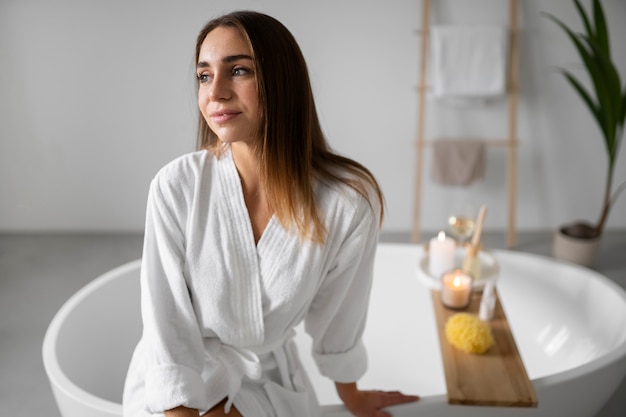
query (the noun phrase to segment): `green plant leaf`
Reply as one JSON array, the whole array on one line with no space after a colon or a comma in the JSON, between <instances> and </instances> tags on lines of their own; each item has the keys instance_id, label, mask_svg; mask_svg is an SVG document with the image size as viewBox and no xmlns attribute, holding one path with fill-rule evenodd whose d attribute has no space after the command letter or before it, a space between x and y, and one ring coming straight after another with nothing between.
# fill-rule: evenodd
<instances>
[{"instance_id":1,"label":"green plant leaf","mask_svg":"<svg viewBox=\"0 0 626 417\"><path fill-rule=\"evenodd\" d=\"M600 0L594 0L593 5L593 10L595 25L595 39L600 47L606 54L610 58L611 55L609 41L609 36L606 23L605 15Z\"/></svg>"},{"instance_id":2,"label":"green plant leaf","mask_svg":"<svg viewBox=\"0 0 626 417\"><path fill-rule=\"evenodd\" d=\"M595 35L593 29L590 24L589 20L586 13L584 9L580 3L579 0L574 0L576 7L585 27L586 32L589 37L594 37Z\"/></svg>"},{"instance_id":3,"label":"green plant leaf","mask_svg":"<svg viewBox=\"0 0 626 417\"><path fill-rule=\"evenodd\" d=\"M596 82L594 75L600 77L599 71L600 71L597 64L594 60L590 52L586 48L579 38L583 38L588 39L588 37L576 34L564 24L564 23L554 16L550 14L545 14L561 27L566 33L576 48L585 66L590 73L595 86Z\"/></svg>"},{"instance_id":4,"label":"green plant leaf","mask_svg":"<svg viewBox=\"0 0 626 417\"><path fill-rule=\"evenodd\" d=\"M598 123L598 126L602 131L604 135L604 127L603 118L598 105L594 101L591 95L575 77L571 73L566 70L562 70L562 73L580 96Z\"/></svg>"},{"instance_id":5,"label":"green plant leaf","mask_svg":"<svg viewBox=\"0 0 626 417\"><path fill-rule=\"evenodd\" d=\"M572 42L575 46L581 58L584 62L586 67L593 64L591 61L591 56L589 52L585 48L578 38L580 36L576 34L565 25L564 23L554 16L550 14L545 14L564 30Z\"/></svg>"},{"instance_id":6,"label":"green plant leaf","mask_svg":"<svg viewBox=\"0 0 626 417\"><path fill-rule=\"evenodd\" d=\"M575 77L569 72L565 70L562 70L562 73L573 87L574 89L579 95L587 106L597 123L604 137L606 134L606 127L604 122L604 118L600 108L594 101L591 95Z\"/></svg>"},{"instance_id":7,"label":"green plant leaf","mask_svg":"<svg viewBox=\"0 0 626 417\"><path fill-rule=\"evenodd\" d=\"M604 103L608 100L608 93L603 81L604 75L600 66L593 58L591 53L579 38L588 39L587 37L577 35L556 17L550 14L545 14L561 27L566 33L576 48L592 81L596 93L597 105L590 106L590 110L600 118L596 117L603 133L607 132L603 120ZM575 88L580 87L580 83L576 82ZM588 106L594 101L586 101Z\"/></svg>"},{"instance_id":8,"label":"green plant leaf","mask_svg":"<svg viewBox=\"0 0 626 417\"><path fill-rule=\"evenodd\" d=\"M621 113L619 118L620 126L623 129L626 122L626 84L625 84L622 96L622 104Z\"/></svg>"},{"instance_id":9,"label":"green plant leaf","mask_svg":"<svg viewBox=\"0 0 626 417\"><path fill-rule=\"evenodd\" d=\"M606 121L606 130L608 134L606 138L608 149L613 158L613 151L615 144L615 135L622 120L621 118L623 102L623 98L621 92L621 83L618 71L608 55L606 55L599 45L591 41L587 42L593 53L603 77L603 91L606 101L601 103L604 110L604 117Z\"/></svg>"}]
</instances>

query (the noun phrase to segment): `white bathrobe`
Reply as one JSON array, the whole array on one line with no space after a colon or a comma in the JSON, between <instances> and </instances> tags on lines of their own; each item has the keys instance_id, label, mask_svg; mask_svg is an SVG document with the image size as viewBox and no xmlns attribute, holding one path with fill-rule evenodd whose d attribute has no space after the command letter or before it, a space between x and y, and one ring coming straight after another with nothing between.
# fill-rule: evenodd
<instances>
[{"instance_id":1,"label":"white bathrobe","mask_svg":"<svg viewBox=\"0 0 626 417\"><path fill-rule=\"evenodd\" d=\"M294 231L289 233L273 216L259 240L255 243L239 177L230 152L218 159L203 150L179 158L162 168L152 182L148 200L143 257L141 272L143 333L131 361L124 390L124 417L162 415L163 411L181 405L206 411L226 397L245 417L279 416L314 416L318 414L317 400L301 365L292 338L295 326L304 319L306 331L313 337L313 355L321 373L338 382L355 382L366 370L366 354L361 339L365 323L378 233L380 208L375 197L370 202L345 185L316 184L315 194L328 234L325 245L300 240Z\"/></svg>"}]
</instances>

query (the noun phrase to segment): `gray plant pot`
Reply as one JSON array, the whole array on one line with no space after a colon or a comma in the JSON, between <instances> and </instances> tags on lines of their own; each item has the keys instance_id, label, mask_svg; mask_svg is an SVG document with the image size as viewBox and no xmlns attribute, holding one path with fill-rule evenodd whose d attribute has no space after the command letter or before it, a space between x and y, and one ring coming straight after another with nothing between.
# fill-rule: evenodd
<instances>
[{"instance_id":1,"label":"gray plant pot","mask_svg":"<svg viewBox=\"0 0 626 417\"><path fill-rule=\"evenodd\" d=\"M602 235L592 239L584 239L571 237L563 233L561 229L559 229L554 233L553 244L553 254L555 258L588 267L592 266L595 260L596 254L600 245Z\"/></svg>"}]
</instances>

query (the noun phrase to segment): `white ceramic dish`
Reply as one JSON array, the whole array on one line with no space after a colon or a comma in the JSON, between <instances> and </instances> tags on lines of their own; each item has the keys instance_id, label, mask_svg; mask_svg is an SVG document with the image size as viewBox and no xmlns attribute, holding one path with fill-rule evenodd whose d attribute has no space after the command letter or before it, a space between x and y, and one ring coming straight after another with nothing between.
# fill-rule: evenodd
<instances>
[{"instance_id":1,"label":"white ceramic dish","mask_svg":"<svg viewBox=\"0 0 626 417\"><path fill-rule=\"evenodd\" d=\"M478 259L480 263L480 276L475 280L473 285L474 291L481 291L488 281L497 279L499 272L499 267L497 262L491 253L487 251L479 251L478 255ZM418 260L417 271L418 277L423 284L432 289L440 290L440 277L432 276L429 272L429 261L428 252L422 252L425 254ZM455 250L455 267L459 268L462 267L466 252L465 247L457 247Z\"/></svg>"}]
</instances>

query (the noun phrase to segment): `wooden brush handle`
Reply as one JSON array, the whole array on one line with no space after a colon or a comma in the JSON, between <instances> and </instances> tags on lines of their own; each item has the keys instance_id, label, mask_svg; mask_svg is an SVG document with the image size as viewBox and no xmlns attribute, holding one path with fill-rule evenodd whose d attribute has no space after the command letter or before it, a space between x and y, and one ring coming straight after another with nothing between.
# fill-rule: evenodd
<instances>
[{"instance_id":1,"label":"wooden brush handle","mask_svg":"<svg viewBox=\"0 0 626 417\"><path fill-rule=\"evenodd\" d=\"M482 205L479 212L476 227L474 234L472 238L471 245L475 247L479 244L483 226L484 219L486 212L486 206Z\"/></svg>"}]
</instances>

